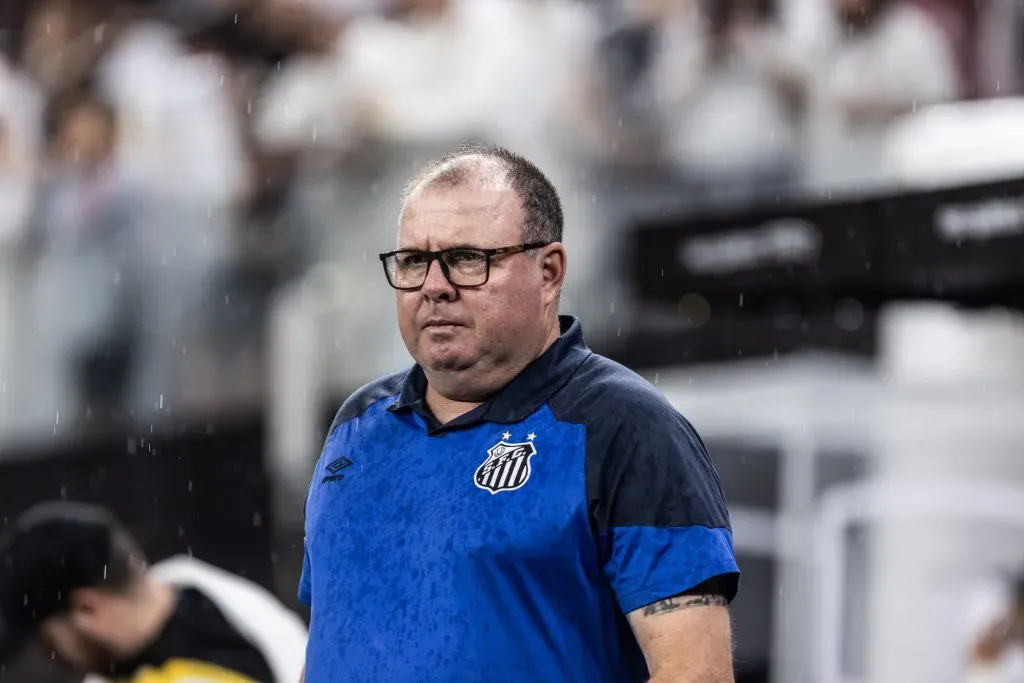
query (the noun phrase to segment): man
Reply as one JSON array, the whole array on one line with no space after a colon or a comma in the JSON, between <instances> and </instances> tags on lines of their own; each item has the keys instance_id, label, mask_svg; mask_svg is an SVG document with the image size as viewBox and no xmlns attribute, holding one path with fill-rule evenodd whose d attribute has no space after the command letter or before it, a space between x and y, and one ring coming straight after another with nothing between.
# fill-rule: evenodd
<instances>
[{"instance_id":1,"label":"man","mask_svg":"<svg viewBox=\"0 0 1024 683\"><path fill-rule=\"evenodd\" d=\"M367 385L350 398L337 415L316 468L306 504L306 547L299 597L312 608L305 676L309 683L333 681L639 681L722 683L733 680L727 605L737 591L738 575L723 492L703 445L692 427L645 380L586 349L578 320L556 314L566 266L560 202L554 187L532 163L502 148L466 147L430 166L410 184L400 221L397 250L380 255L390 285L397 290L398 327L417 366Z\"/></svg>"},{"instance_id":2,"label":"man","mask_svg":"<svg viewBox=\"0 0 1024 683\"><path fill-rule=\"evenodd\" d=\"M306 636L302 622L261 587L190 558L175 558L148 568L135 540L106 511L92 506L61 502L38 505L28 511L6 530L0 549L0 664L13 658L30 638L38 636L55 657L82 674L91 673L106 679L139 683L293 682L301 672Z\"/></svg>"}]
</instances>

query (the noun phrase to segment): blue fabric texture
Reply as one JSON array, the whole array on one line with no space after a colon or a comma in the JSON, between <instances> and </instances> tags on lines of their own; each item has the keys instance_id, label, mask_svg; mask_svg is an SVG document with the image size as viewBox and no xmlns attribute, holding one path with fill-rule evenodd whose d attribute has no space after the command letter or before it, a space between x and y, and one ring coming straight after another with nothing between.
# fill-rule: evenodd
<instances>
[{"instance_id":1,"label":"blue fabric texture","mask_svg":"<svg viewBox=\"0 0 1024 683\"><path fill-rule=\"evenodd\" d=\"M307 497L305 556L298 597L312 609L306 682L614 682L646 680L646 669L625 617L628 612L690 589L710 578L725 577L729 600L735 595L738 574L722 488L696 431L650 386L632 372L587 350L578 321L564 317L561 339L498 395L473 412L445 425L438 424L424 404L425 378L418 367L380 380L355 393L340 410L322 451Z\"/></svg>"}]
</instances>

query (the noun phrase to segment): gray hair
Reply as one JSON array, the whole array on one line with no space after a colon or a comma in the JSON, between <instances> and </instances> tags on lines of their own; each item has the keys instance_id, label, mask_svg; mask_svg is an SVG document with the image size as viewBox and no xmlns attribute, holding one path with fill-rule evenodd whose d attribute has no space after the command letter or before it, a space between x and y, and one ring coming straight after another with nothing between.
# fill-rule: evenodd
<instances>
[{"instance_id":1,"label":"gray hair","mask_svg":"<svg viewBox=\"0 0 1024 683\"><path fill-rule=\"evenodd\" d=\"M427 164L410 179L403 194L403 204L415 192L426 187L456 188L482 173L481 161L501 172L502 178L518 199L524 214L523 239L524 243L549 242L562 242L564 217L560 198L553 184L537 166L522 156L502 147L478 144L467 144L443 155Z\"/></svg>"}]
</instances>

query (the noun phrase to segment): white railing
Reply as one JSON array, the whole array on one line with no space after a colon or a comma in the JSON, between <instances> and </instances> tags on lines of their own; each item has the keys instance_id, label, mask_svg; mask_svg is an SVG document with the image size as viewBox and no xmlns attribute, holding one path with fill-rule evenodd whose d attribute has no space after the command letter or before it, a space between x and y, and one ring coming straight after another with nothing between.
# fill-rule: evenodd
<instances>
[{"instance_id":1,"label":"white railing","mask_svg":"<svg viewBox=\"0 0 1024 683\"><path fill-rule=\"evenodd\" d=\"M992 483L927 482L894 484L868 482L833 489L823 497L815 527L815 547L817 578L817 623L820 640L818 644L815 680L819 683L864 683L845 676L842 665L844 587L847 579L846 530L855 525L867 522L918 520L948 520L999 524L1024 530L1024 487Z\"/></svg>"}]
</instances>

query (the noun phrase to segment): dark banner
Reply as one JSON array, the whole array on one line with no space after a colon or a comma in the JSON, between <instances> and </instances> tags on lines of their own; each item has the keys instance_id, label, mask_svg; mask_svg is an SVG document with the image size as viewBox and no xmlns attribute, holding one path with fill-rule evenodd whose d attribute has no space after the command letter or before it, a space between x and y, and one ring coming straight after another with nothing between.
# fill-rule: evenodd
<instances>
[{"instance_id":1,"label":"dark banner","mask_svg":"<svg viewBox=\"0 0 1024 683\"><path fill-rule=\"evenodd\" d=\"M847 298L863 299L870 304L905 298L935 298L955 301L1014 304L1024 288L1024 179L937 191L873 198L850 203L794 204L742 213L637 224L631 233L636 291L648 303L675 303L688 294L697 294L712 300L792 298L829 304Z\"/></svg>"},{"instance_id":2,"label":"dark banner","mask_svg":"<svg viewBox=\"0 0 1024 683\"><path fill-rule=\"evenodd\" d=\"M633 369L644 369L690 364L724 362L757 358L773 358L803 350L814 349L851 355L869 357L874 354L876 346L876 316L873 310L860 308L852 304L841 303L834 310L804 311L794 308L763 312L753 315L744 315L734 312L711 312L706 322L699 326L664 326L655 328L644 324L643 319L619 338L595 342L594 349Z\"/></svg>"},{"instance_id":3,"label":"dark banner","mask_svg":"<svg viewBox=\"0 0 1024 683\"><path fill-rule=\"evenodd\" d=\"M632 233L636 290L646 302L675 303L685 294L697 294L710 300L738 301L742 295L752 302L767 297L790 297L816 299L826 292L856 288L874 268L869 234L875 207L859 203L816 206L791 204L747 213L724 214L681 220L668 219L636 225Z\"/></svg>"},{"instance_id":4,"label":"dark banner","mask_svg":"<svg viewBox=\"0 0 1024 683\"><path fill-rule=\"evenodd\" d=\"M1006 182L893 197L874 202L879 217L874 234L887 291L891 297L935 298L1017 305L1024 285L1024 179Z\"/></svg>"},{"instance_id":5,"label":"dark banner","mask_svg":"<svg viewBox=\"0 0 1024 683\"><path fill-rule=\"evenodd\" d=\"M644 313L628 336L604 350L629 366L644 367L777 355L808 348L871 355L875 346L875 315L886 302L908 299L937 299L966 305L1024 307L1024 179L941 190L870 198L861 201L814 204L795 202L752 211L640 222L630 232L634 288Z\"/></svg>"}]
</instances>

